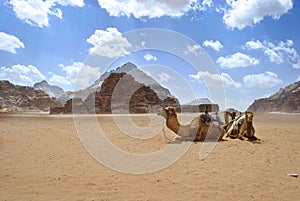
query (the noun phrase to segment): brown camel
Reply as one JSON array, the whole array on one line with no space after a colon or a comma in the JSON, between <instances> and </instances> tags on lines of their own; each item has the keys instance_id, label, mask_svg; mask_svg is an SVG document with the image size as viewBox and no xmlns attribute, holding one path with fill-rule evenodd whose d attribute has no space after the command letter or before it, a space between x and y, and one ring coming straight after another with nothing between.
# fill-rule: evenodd
<instances>
[{"instance_id":1,"label":"brown camel","mask_svg":"<svg viewBox=\"0 0 300 201\"><path fill-rule=\"evenodd\" d=\"M186 125L181 125L178 121L175 107L169 106L165 107L158 110L157 115L164 117L166 120L166 124L168 128L178 135L187 140L202 141L207 140L222 140L223 137L225 133L222 124L218 115L216 113L215 117L212 116L207 113L200 115L192 120L190 124Z\"/></svg>"},{"instance_id":2,"label":"brown camel","mask_svg":"<svg viewBox=\"0 0 300 201\"><path fill-rule=\"evenodd\" d=\"M226 125L225 124L224 128L226 132L226 137L237 138L241 140L249 141L260 140L254 135L255 131L255 130L253 126L253 113L249 111L245 111L247 112L241 113L243 114Z\"/></svg>"},{"instance_id":3,"label":"brown camel","mask_svg":"<svg viewBox=\"0 0 300 201\"><path fill-rule=\"evenodd\" d=\"M235 119L237 117L241 115L241 111L240 113L239 111L232 108L228 109L227 108L224 112L224 116L225 124L227 124L231 121Z\"/></svg>"}]
</instances>

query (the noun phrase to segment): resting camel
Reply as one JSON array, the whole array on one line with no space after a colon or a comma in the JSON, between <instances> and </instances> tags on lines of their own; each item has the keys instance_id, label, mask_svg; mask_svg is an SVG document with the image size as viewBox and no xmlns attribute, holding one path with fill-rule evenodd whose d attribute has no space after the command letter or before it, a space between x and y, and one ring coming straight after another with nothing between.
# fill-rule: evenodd
<instances>
[{"instance_id":1,"label":"resting camel","mask_svg":"<svg viewBox=\"0 0 300 201\"><path fill-rule=\"evenodd\" d=\"M178 121L175 107L169 106L167 106L167 107L159 109L157 113L157 115L164 117L166 119L166 123L167 127L175 133L180 136L184 139L198 141L204 141L205 139L214 140L222 140L222 139L225 134L222 124L218 115L214 117L206 112L206 113L194 118L189 125L181 125Z\"/></svg>"},{"instance_id":2,"label":"resting camel","mask_svg":"<svg viewBox=\"0 0 300 201\"><path fill-rule=\"evenodd\" d=\"M231 121L235 119L236 117L241 115L241 111L240 113L239 111L232 108L228 109L227 108L224 112L224 116L225 124L227 124Z\"/></svg>"},{"instance_id":3,"label":"resting camel","mask_svg":"<svg viewBox=\"0 0 300 201\"><path fill-rule=\"evenodd\" d=\"M237 138L241 140L249 141L260 140L254 135L255 131L255 130L253 126L253 113L249 111L245 111L247 112L242 113L242 115L235 119L231 121L231 122L224 126L224 128L226 132L226 137Z\"/></svg>"}]
</instances>

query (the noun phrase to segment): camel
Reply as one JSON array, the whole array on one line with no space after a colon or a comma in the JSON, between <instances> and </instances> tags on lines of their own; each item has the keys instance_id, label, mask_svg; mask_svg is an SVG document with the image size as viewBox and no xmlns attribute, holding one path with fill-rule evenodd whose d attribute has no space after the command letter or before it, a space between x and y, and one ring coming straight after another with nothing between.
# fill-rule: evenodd
<instances>
[{"instance_id":1,"label":"camel","mask_svg":"<svg viewBox=\"0 0 300 201\"><path fill-rule=\"evenodd\" d=\"M167 106L167 107L159 109L157 113L157 115L164 117L166 120L166 124L168 128L178 135L184 140L203 141L206 139L213 140L211 141L216 140L221 141L223 137L225 134L225 130L224 130L220 119L218 115L214 117L207 112L196 117L192 120L190 124L185 125L181 125L178 120L175 107L169 106Z\"/></svg>"},{"instance_id":2,"label":"camel","mask_svg":"<svg viewBox=\"0 0 300 201\"><path fill-rule=\"evenodd\" d=\"M248 141L261 140L254 135L255 131L254 127L253 126L253 113L249 111L247 111L243 113L239 117L233 120L226 125L225 124L224 128L226 132L226 137L237 138L241 140Z\"/></svg>"},{"instance_id":3,"label":"camel","mask_svg":"<svg viewBox=\"0 0 300 201\"><path fill-rule=\"evenodd\" d=\"M227 124L231 121L235 119L237 117L241 115L241 111L240 113L239 111L232 108L228 109L227 108L224 112L224 116L225 124Z\"/></svg>"}]
</instances>

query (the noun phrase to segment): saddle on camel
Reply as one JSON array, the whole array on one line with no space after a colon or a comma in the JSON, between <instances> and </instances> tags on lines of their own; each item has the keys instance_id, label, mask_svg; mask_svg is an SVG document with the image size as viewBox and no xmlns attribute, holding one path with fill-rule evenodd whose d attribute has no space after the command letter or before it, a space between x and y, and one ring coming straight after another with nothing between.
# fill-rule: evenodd
<instances>
[{"instance_id":1,"label":"saddle on camel","mask_svg":"<svg viewBox=\"0 0 300 201\"><path fill-rule=\"evenodd\" d=\"M239 116L232 120L227 124L224 127L226 133L226 137L235 138L246 141L251 141L260 140L254 135L255 131L255 130L253 126L253 113L249 111L246 111Z\"/></svg>"}]
</instances>

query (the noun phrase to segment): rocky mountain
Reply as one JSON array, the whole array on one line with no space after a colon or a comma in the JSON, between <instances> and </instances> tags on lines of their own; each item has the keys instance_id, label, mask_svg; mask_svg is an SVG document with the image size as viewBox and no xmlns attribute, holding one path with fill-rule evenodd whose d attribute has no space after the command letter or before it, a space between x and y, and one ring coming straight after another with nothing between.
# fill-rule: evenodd
<instances>
[{"instance_id":1,"label":"rocky mountain","mask_svg":"<svg viewBox=\"0 0 300 201\"><path fill-rule=\"evenodd\" d=\"M300 81L299 81L280 89L277 93L276 93L267 98L264 98L253 101L255 102L250 106L249 106L248 110L255 112L287 112L291 113L300 112Z\"/></svg>"},{"instance_id":2,"label":"rocky mountain","mask_svg":"<svg viewBox=\"0 0 300 201\"><path fill-rule=\"evenodd\" d=\"M39 82L34 84L33 88L37 90L41 90L47 93L50 97L54 97L58 98L62 96L64 92L65 91L61 88L57 86L55 86L48 84L48 82L44 80L44 81Z\"/></svg>"},{"instance_id":3,"label":"rocky mountain","mask_svg":"<svg viewBox=\"0 0 300 201\"><path fill-rule=\"evenodd\" d=\"M178 100L174 98L168 97L164 99L160 99L155 91L148 86L135 80L135 79L132 75L122 72L124 73L111 72L101 85L101 90L91 93L84 102L80 97L74 98L66 102L65 106L62 108L51 108L51 114L64 113L72 113L72 111L75 113L95 113L99 114L104 113L143 113L156 112L158 108L168 105L179 106ZM72 107L75 105L77 107Z\"/></svg>"},{"instance_id":4,"label":"rocky mountain","mask_svg":"<svg viewBox=\"0 0 300 201\"><path fill-rule=\"evenodd\" d=\"M196 99L188 103L184 104L185 105L196 105L207 104L211 104L212 102L207 98L200 98Z\"/></svg>"},{"instance_id":5,"label":"rocky mountain","mask_svg":"<svg viewBox=\"0 0 300 201\"><path fill-rule=\"evenodd\" d=\"M65 103L66 103L66 101L75 97L80 98L84 100L88 97L90 93L97 92L101 91L101 86L105 79L109 77L111 73L125 73L131 75L138 82L150 87L157 94L160 99L164 99L168 97L173 97L169 91L169 90L163 87L156 81L151 77L138 68L138 67L130 62L127 63L121 66L116 69L109 72L106 72L100 76L100 78L95 81L92 85L86 88L79 91L71 92L70 91L66 92L65 92L59 96L55 96L60 102Z\"/></svg>"},{"instance_id":6,"label":"rocky mountain","mask_svg":"<svg viewBox=\"0 0 300 201\"><path fill-rule=\"evenodd\" d=\"M173 97L169 91L169 90L163 87L155 80L137 67L137 66L130 62L128 62L115 70L108 72L105 73L97 80L95 82L92 86L89 87L89 89L93 89L95 91L99 91L102 84L107 77L112 73L125 73L130 75L138 82L144 84L144 85L150 87L157 94L160 99L164 99L168 97Z\"/></svg>"},{"instance_id":7,"label":"rocky mountain","mask_svg":"<svg viewBox=\"0 0 300 201\"><path fill-rule=\"evenodd\" d=\"M8 81L2 80L0 83L0 112L16 113L21 112L40 112L42 111L46 112L50 110L50 106L58 106L60 105L55 98L51 98L48 94L41 90L37 90L31 87L14 85Z\"/></svg>"},{"instance_id":8,"label":"rocky mountain","mask_svg":"<svg viewBox=\"0 0 300 201\"><path fill-rule=\"evenodd\" d=\"M95 90L93 89L88 88L86 89L74 92L70 91L66 91L66 92L61 88L57 86L55 86L48 84L48 82L44 80L44 81L39 82L34 84L34 89L41 90L47 93L50 97L54 97L60 102L63 104L64 104L70 99L71 99L76 96L80 97L84 99L92 92Z\"/></svg>"}]
</instances>

